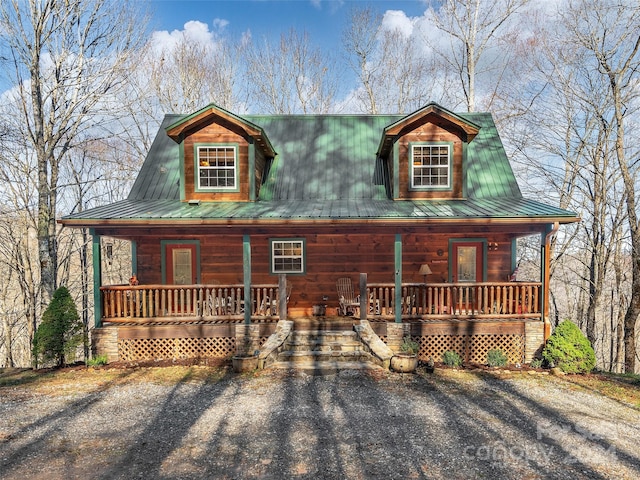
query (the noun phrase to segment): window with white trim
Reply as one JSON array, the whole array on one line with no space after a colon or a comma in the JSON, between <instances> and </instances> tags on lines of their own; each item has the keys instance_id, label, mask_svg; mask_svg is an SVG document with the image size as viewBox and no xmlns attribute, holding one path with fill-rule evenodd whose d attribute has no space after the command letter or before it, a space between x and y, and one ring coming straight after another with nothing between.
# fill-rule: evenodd
<instances>
[{"instance_id":1,"label":"window with white trim","mask_svg":"<svg viewBox=\"0 0 640 480\"><path fill-rule=\"evenodd\" d=\"M237 185L237 171L236 146L197 146L197 153L198 177L198 189L206 190L219 189L236 189Z\"/></svg>"},{"instance_id":2,"label":"window with white trim","mask_svg":"<svg viewBox=\"0 0 640 480\"><path fill-rule=\"evenodd\" d=\"M287 273L291 274L304 273L305 269L305 244L304 239L273 239L271 242L271 272L275 274Z\"/></svg>"},{"instance_id":3,"label":"window with white trim","mask_svg":"<svg viewBox=\"0 0 640 480\"><path fill-rule=\"evenodd\" d=\"M411 187L416 189L437 188L447 188L451 187L451 163L450 158L451 146L448 144L417 144L411 146Z\"/></svg>"}]
</instances>

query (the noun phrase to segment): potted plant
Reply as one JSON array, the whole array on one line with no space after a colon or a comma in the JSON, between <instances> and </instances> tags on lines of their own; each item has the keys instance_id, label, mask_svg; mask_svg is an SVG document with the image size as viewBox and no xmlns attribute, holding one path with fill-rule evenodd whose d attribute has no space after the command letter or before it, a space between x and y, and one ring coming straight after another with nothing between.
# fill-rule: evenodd
<instances>
[{"instance_id":1,"label":"potted plant","mask_svg":"<svg viewBox=\"0 0 640 480\"><path fill-rule=\"evenodd\" d=\"M255 345L252 343L250 335L246 334L241 337L240 343L237 346L236 354L232 358L232 364L234 372L241 373L253 371L258 368L259 358L259 350L255 349Z\"/></svg>"},{"instance_id":2,"label":"potted plant","mask_svg":"<svg viewBox=\"0 0 640 480\"><path fill-rule=\"evenodd\" d=\"M400 352L395 354L391 359L391 367L394 371L402 373L408 373L413 372L417 368L418 358L419 343L415 341L409 336L404 336L403 342L400 346Z\"/></svg>"},{"instance_id":3,"label":"potted plant","mask_svg":"<svg viewBox=\"0 0 640 480\"><path fill-rule=\"evenodd\" d=\"M259 351L257 350L252 353L237 354L232 357L232 364L234 372L241 373L253 371L258 368L259 355Z\"/></svg>"}]
</instances>

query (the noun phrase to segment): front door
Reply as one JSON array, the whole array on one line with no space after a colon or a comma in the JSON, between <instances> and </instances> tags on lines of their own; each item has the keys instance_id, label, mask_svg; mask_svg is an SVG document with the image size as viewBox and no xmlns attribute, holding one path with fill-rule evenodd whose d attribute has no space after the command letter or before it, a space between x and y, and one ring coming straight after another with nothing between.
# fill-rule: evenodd
<instances>
[{"instance_id":1,"label":"front door","mask_svg":"<svg viewBox=\"0 0 640 480\"><path fill-rule=\"evenodd\" d=\"M177 243L166 244L165 251L166 279L166 284L183 285L193 285L197 283L197 270L196 266L197 252L196 244L188 243L183 244Z\"/></svg>"},{"instance_id":2,"label":"front door","mask_svg":"<svg viewBox=\"0 0 640 480\"><path fill-rule=\"evenodd\" d=\"M466 282L473 283L483 281L483 271L484 267L483 263L484 253L482 242L454 242L452 252L452 281L455 283L462 283Z\"/></svg>"}]
</instances>

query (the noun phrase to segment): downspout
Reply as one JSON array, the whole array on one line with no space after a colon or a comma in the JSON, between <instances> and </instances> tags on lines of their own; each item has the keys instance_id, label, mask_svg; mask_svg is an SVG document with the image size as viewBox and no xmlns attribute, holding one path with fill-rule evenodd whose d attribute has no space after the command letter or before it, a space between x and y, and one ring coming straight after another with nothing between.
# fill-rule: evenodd
<instances>
[{"instance_id":1,"label":"downspout","mask_svg":"<svg viewBox=\"0 0 640 480\"><path fill-rule=\"evenodd\" d=\"M551 331L549 319L549 297L550 275L550 259L551 255L550 248L551 239L557 232L559 228L559 222L554 222L550 231L545 235L543 249L544 247L543 284L543 300L542 311L544 327L544 341L546 342L550 335Z\"/></svg>"}]
</instances>

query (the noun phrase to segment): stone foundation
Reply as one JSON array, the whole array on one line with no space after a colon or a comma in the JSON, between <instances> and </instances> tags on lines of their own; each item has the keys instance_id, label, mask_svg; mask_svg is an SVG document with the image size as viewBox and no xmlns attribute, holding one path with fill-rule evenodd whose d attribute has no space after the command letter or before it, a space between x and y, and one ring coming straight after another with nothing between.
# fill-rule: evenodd
<instances>
[{"instance_id":1,"label":"stone foundation","mask_svg":"<svg viewBox=\"0 0 640 480\"><path fill-rule=\"evenodd\" d=\"M545 343L544 336L544 323L540 321L525 322L525 340L524 363L530 363L534 358L539 357Z\"/></svg>"},{"instance_id":2,"label":"stone foundation","mask_svg":"<svg viewBox=\"0 0 640 480\"><path fill-rule=\"evenodd\" d=\"M408 335L411 335L411 324L407 323L397 323L388 323L386 326L387 333L386 337L386 342L388 347L394 352L400 352L400 347L403 342L403 338Z\"/></svg>"},{"instance_id":3,"label":"stone foundation","mask_svg":"<svg viewBox=\"0 0 640 480\"><path fill-rule=\"evenodd\" d=\"M91 345L91 353L92 357L96 357L98 355L106 355L108 363L117 361L119 360L118 345L118 328L101 328L97 329L93 328L90 333Z\"/></svg>"},{"instance_id":4,"label":"stone foundation","mask_svg":"<svg viewBox=\"0 0 640 480\"><path fill-rule=\"evenodd\" d=\"M260 329L260 324L238 324L235 326L236 348L236 354L239 355L253 354L254 352L259 351L261 346Z\"/></svg>"}]
</instances>

